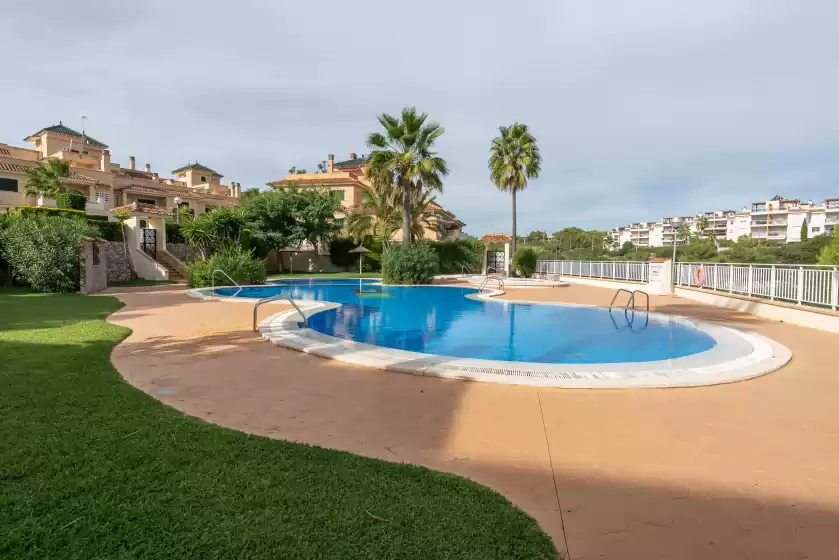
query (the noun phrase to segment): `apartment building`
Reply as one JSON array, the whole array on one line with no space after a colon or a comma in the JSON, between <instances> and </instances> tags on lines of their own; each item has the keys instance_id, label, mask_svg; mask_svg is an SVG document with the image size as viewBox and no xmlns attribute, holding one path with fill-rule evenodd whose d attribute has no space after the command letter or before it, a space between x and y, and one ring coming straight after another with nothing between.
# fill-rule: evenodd
<instances>
[{"instance_id":1,"label":"apartment building","mask_svg":"<svg viewBox=\"0 0 839 560\"><path fill-rule=\"evenodd\" d=\"M135 156L130 156L127 168L112 162L109 147L104 143L60 123L44 128L24 138L33 148L23 148L0 143L0 211L6 211L11 207L23 205L55 206L55 200L45 197L27 197L25 193L27 181L26 169L39 166L44 160L55 159L69 162L71 173L63 180L64 186L81 191L88 200L86 211L90 214L110 216L112 210L118 207L134 208L145 205L152 213L165 214L171 211L177 198L180 204L197 212L204 212L217 206L234 204L241 187L236 183L221 185L222 175L210 168L197 162L186 165L172 171L174 178L162 178L147 165L143 171L136 169Z\"/></svg>"},{"instance_id":2,"label":"apartment building","mask_svg":"<svg viewBox=\"0 0 839 560\"><path fill-rule=\"evenodd\" d=\"M720 210L699 213L695 216L678 217L665 217L655 222L638 222L625 226L616 227L612 231L612 245L618 248L628 241L639 247L665 247L681 243L678 231L683 225L694 235L734 241L744 236L779 243L800 242L802 224L806 221L809 238L816 235L831 235L839 219L839 198L829 198L818 204L791 199L754 202L740 211Z\"/></svg>"},{"instance_id":3,"label":"apartment building","mask_svg":"<svg viewBox=\"0 0 839 560\"><path fill-rule=\"evenodd\" d=\"M336 162L333 154L327 155L327 165L324 173L289 174L283 179L267 183L273 186L286 186L293 185L301 187L327 188L340 193L342 209L336 215L336 219L343 220L348 210L361 202L364 190L372 188L372 184L366 176L367 158L358 157L356 153L350 153L348 160ZM432 202L432 207L436 212L431 224L424 230L424 238L432 240L456 239L465 235L463 231L465 224L451 212ZM401 239L401 229L394 234L394 239Z\"/></svg>"}]
</instances>

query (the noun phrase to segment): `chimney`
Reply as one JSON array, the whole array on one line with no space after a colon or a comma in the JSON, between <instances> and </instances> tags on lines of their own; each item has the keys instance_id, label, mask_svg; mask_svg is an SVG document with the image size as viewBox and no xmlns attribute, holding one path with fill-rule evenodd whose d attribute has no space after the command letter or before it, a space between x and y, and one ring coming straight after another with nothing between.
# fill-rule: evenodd
<instances>
[{"instance_id":1,"label":"chimney","mask_svg":"<svg viewBox=\"0 0 839 560\"><path fill-rule=\"evenodd\" d=\"M135 170L135 158L134 156L130 156L129 161L129 169L131 170Z\"/></svg>"},{"instance_id":2,"label":"chimney","mask_svg":"<svg viewBox=\"0 0 839 560\"><path fill-rule=\"evenodd\" d=\"M348 155L351 156L348 158L352 160L357 159L357 154L352 152Z\"/></svg>"},{"instance_id":3,"label":"chimney","mask_svg":"<svg viewBox=\"0 0 839 560\"><path fill-rule=\"evenodd\" d=\"M239 198L241 194L241 184L237 182L236 184L236 188L235 193L236 198Z\"/></svg>"},{"instance_id":4,"label":"chimney","mask_svg":"<svg viewBox=\"0 0 839 560\"><path fill-rule=\"evenodd\" d=\"M110 153L107 149L103 151L100 161L100 171L110 171Z\"/></svg>"},{"instance_id":5,"label":"chimney","mask_svg":"<svg viewBox=\"0 0 839 560\"><path fill-rule=\"evenodd\" d=\"M328 154L327 165L327 171L331 174L334 170L334 154Z\"/></svg>"},{"instance_id":6,"label":"chimney","mask_svg":"<svg viewBox=\"0 0 839 560\"><path fill-rule=\"evenodd\" d=\"M151 168L150 164L146 164L145 167L145 172L147 173L151 173Z\"/></svg>"}]
</instances>

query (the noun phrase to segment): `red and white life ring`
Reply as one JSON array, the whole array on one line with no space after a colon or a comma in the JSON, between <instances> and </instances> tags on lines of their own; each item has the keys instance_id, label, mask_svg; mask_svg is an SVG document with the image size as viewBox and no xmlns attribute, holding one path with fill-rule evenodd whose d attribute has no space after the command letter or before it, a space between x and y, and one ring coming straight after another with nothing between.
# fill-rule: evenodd
<instances>
[{"instance_id":1,"label":"red and white life ring","mask_svg":"<svg viewBox=\"0 0 839 560\"><path fill-rule=\"evenodd\" d=\"M705 279L705 274L704 267L701 266L695 269L693 277L695 285L700 287L704 285Z\"/></svg>"}]
</instances>

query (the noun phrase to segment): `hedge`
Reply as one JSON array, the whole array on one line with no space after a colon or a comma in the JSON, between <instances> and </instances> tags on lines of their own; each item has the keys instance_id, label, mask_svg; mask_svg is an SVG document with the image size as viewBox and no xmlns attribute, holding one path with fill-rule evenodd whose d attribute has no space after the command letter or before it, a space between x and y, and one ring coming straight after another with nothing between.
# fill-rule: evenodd
<instances>
[{"instance_id":1,"label":"hedge","mask_svg":"<svg viewBox=\"0 0 839 560\"><path fill-rule=\"evenodd\" d=\"M38 215L48 215L53 216L57 215L86 217L86 213L82 210L79 210L67 208L55 208L40 206L17 206L9 209L9 214L27 217Z\"/></svg>"},{"instance_id":2,"label":"hedge","mask_svg":"<svg viewBox=\"0 0 839 560\"><path fill-rule=\"evenodd\" d=\"M388 284L428 284L437 272L439 265L439 259L437 254L430 244L424 242L420 242L409 246L398 244L388 247L382 255L382 265L383 283Z\"/></svg>"},{"instance_id":3,"label":"hedge","mask_svg":"<svg viewBox=\"0 0 839 560\"><path fill-rule=\"evenodd\" d=\"M68 209L72 209L84 211L86 209L87 199L79 190L69 190L64 192L59 193L55 196L56 206L57 208Z\"/></svg>"}]
</instances>

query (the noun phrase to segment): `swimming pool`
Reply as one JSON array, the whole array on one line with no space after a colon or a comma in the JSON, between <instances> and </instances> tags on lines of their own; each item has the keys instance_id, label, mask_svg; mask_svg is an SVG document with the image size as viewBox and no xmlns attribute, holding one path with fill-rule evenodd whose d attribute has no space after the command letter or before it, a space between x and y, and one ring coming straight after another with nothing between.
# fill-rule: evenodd
<instances>
[{"instance_id":1,"label":"swimming pool","mask_svg":"<svg viewBox=\"0 0 839 560\"><path fill-rule=\"evenodd\" d=\"M509 303L468 298L479 292L472 288L435 286L381 286L375 281L310 281L279 281L271 286L245 287L237 297L260 298L283 294L297 300L329 301L342 305L311 315L308 324L309 328L326 335L387 348L454 357L521 362L579 364L642 362L672 359L707 351L716 345L714 338L676 317L638 313L630 324L622 308L613 312L600 307ZM230 297L238 288L217 288L216 294Z\"/></svg>"},{"instance_id":2,"label":"swimming pool","mask_svg":"<svg viewBox=\"0 0 839 560\"><path fill-rule=\"evenodd\" d=\"M630 313L591 306L494 299L472 287L440 286L382 286L377 279L299 279L278 281L261 286L205 288L188 291L193 297L255 303L263 298L280 295L297 300L309 322L305 329L297 311L284 309L259 323L260 334L274 344L352 364L429 376L498 383L573 388L679 387L709 385L749 379L775 370L791 360L791 352L783 346L757 334L707 322L658 313Z\"/></svg>"}]
</instances>

